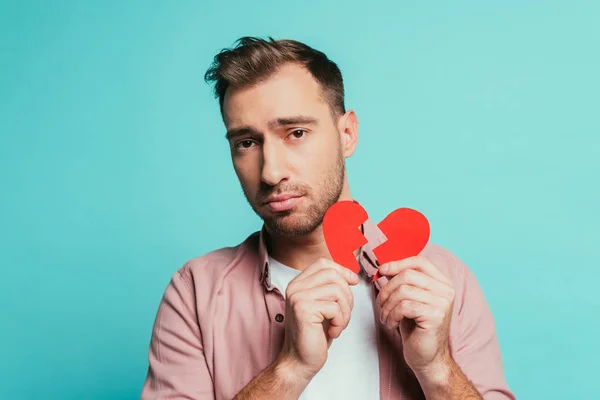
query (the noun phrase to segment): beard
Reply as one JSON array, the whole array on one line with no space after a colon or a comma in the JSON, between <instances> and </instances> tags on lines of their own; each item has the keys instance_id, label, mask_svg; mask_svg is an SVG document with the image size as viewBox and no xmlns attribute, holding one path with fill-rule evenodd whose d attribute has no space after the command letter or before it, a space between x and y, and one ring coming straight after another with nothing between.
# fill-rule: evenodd
<instances>
[{"instance_id":1,"label":"beard","mask_svg":"<svg viewBox=\"0 0 600 400\"><path fill-rule=\"evenodd\" d=\"M254 201L250 201L248 194L244 191L247 200L254 211L264 222L267 228L276 235L287 237L295 237L308 234L316 230L322 223L325 213L332 205L338 201L342 193L345 176L345 167L341 145L334 164L322 177L322 179L315 188L307 185L292 185L272 186L261 183L261 187ZM303 195L306 202L306 210L302 212L292 209L273 213L259 208L263 203L263 199L272 194L284 193L288 192Z\"/></svg>"}]
</instances>

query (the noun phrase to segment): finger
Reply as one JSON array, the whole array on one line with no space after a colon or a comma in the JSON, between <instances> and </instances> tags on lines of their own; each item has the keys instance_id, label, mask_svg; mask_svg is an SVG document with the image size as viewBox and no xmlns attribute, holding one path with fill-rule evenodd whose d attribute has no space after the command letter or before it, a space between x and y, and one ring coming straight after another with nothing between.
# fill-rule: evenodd
<instances>
[{"instance_id":1,"label":"finger","mask_svg":"<svg viewBox=\"0 0 600 400\"><path fill-rule=\"evenodd\" d=\"M401 301L408 300L435 306L441 306L443 305L439 298L430 292L411 285L402 285L390 295L382 306L381 313L381 321L387 321L389 314Z\"/></svg>"},{"instance_id":2,"label":"finger","mask_svg":"<svg viewBox=\"0 0 600 400\"><path fill-rule=\"evenodd\" d=\"M437 280L450 285L451 281L442 274L441 271L424 256L417 256L404 259L400 261L385 263L379 269L380 273L385 276L394 276L401 272L401 271L409 268L416 269L424 273Z\"/></svg>"},{"instance_id":3,"label":"finger","mask_svg":"<svg viewBox=\"0 0 600 400\"><path fill-rule=\"evenodd\" d=\"M357 274L350 270L346 268L341 266L333 261L325 258L320 258L314 262L297 276L294 280L300 281L306 278L315 273L326 268L331 268L338 272L349 284L353 285L357 284L359 280Z\"/></svg>"},{"instance_id":4,"label":"finger","mask_svg":"<svg viewBox=\"0 0 600 400\"><path fill-rule=\"evenodd\" d=\"M347 298L348 302L352 304L353 298L351 290L346 280L335 270L331 268L325 268L318 271L304 279L299 281L293 281L286 287L286 297L290 296L294 293L299 292L329 284L336 284L343 290Z\"/></svg>"},{"instance_id":5,"label":"finger","mask_svg":"<svg viewBox=\"0 0 600 400\"><path fill-rule=\"evenodd\" d=\"M412 269L405 269L391 279L381 290L377 297L377 301L380 306L386 302L389 296L393 293L402 285L411 285L431 292L437 295L450 298L452 297L454 292L451 286L436 280L429 276L419 271Z\"/></svg>"},{"instance_id":6,"label":"finger","mask_svg":"<svg viewBox=\"0 0 600 400\"><path fill-rule=\"evenodd\" d=\"M394 329L398 327L401 322L404 318L411 319L417 321L425 316L427 312L429 306L425 304L416 301L408 300L402 300L392 309L387 318L384 322L390 329Z\"/></svg>"},{"instance_id":7,"label":"finger","mask_svg":"<svg viewBox=\"0 0 600 400\"><path fill-rule=\"evenodd\" d=\"M339 303L342 311L345 315L349 316L353 307L353 296L350 291L349 297L342 287L337 284L328 284L326 285L306 289L297 294L297 301L306 301L310 302L321 301L335 301ZM348 286L345 287L349 290Z\"/></svg>"},{"instance_id":8,"label":"finger","mask_svg":"<svg viewBox=\"0 0 600 400\"><path fill-rule=\"evenodd\" d=\"M347 326L351 317L344 315L342 311L338 302L324 301L316 301L316 307L323 320L330 320L328 331L329 336L335 338L339 337L341 333Z\"/></svg>"}]
</instances>

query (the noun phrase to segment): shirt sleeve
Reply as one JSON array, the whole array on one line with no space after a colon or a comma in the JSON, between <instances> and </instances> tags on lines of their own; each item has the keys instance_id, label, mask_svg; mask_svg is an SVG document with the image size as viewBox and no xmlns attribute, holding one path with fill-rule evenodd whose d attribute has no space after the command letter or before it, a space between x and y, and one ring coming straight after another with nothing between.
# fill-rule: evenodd
<instances>
[{"instance_id":1,"label":"shirt sleeve","mask_svg":"<svg viewBox=\"0 0 600 400\"><path fill-rule=\"evenodd\" d=\"M173 276L165 291L157 312L149 348L149 365L140 400L185 399L196 399L203 400L214 399L213 382L205 359L202 342L202 333L196 316L195 297L190 275L185 266Z\"/></svg>"},{"instance_id":2,"label":"shirt sleeve","mask_svg":"<svg viewBox=\"0 0 600 400\"><path fill-rule=\"evenodd\" d=\"M511 391L506 382L495 322L490 308L485 298L482 290L472 271L454 256L453 258L460 275L459 284L455 289L457 302L456 309L453 340L453 357L464 373L485 400L515 400L515 396Z\"/></svg>"}]
</instances>

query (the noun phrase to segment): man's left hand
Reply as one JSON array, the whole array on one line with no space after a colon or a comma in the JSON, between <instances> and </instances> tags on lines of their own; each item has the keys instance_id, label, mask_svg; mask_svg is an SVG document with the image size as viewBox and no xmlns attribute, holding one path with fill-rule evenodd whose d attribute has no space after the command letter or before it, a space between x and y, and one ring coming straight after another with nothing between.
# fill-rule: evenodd
<instances>
[{"instance_id":1,"label":"man's left hand","mask_svg":"<svg viewBox=\"0 0 600 400\"><path fill-rule=\"evenodd\" d=\"M449 360L449 333L455 294L452 282L442 274L436 266L423 256L418 256L405 259L401 261L384 264L379 268L379 272L382 276L386 276L390 279L380 292L377 298L378 303L381 307L381 321L391 329L399 329L403 343L404 358L413 371L418 374L430 374L445 366Z\"/></svg>"}]
</instances>

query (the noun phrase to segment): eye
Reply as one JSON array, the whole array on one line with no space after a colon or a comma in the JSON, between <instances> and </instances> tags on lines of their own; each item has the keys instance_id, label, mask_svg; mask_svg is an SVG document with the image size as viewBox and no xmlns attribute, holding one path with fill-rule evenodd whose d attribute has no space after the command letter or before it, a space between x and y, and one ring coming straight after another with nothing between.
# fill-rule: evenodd
<instances>
[{"instance_id":1,"label":"eye","mask_svg":"<svg viewBox=\"0 0 600 400\"><path fill-rule=\"evenodd\" d=\"M291 134L294 138L299 139L306 135L306 131L302 129L296 129L298 130L294 130Z\"/></svg>"},{"instance_id":2,"label":"eye","mask_svg":"<svg viewBox=\"0 0 600 400\"><path fill-rule=\"evenodd\" d=\"M254 143L254 141L250 139L243 139L245 140L241 140L235 143L235 147L239 149L246 149L252 147L252 146Z\"/></svg>"}]
</instances>

